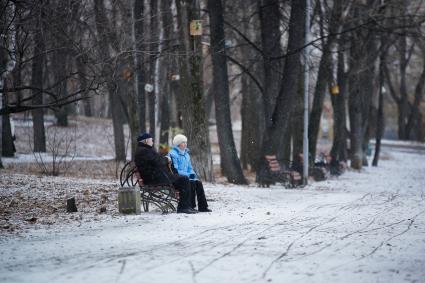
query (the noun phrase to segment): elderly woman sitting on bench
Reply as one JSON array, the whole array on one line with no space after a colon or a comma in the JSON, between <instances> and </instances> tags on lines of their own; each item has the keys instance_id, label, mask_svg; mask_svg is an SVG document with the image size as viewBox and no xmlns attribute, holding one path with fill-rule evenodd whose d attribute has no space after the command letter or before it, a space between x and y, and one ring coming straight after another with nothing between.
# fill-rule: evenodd
<instances>
[{"instance_id":1,"label":"elderly woman sitting on bench","mask_svg":"<svg viewBox=\"0 0 425 283\"><path fill-rule=\"evenodd\" d=\"M173 139L173 147L169 154L167 155L171 157L173 166L177 170L178 174L189 177L191 188L191 206L193 209L196 207L195 194L198 204L198 212L211 212L208 206L202 182L198 178L192 166L190 158L189 151L187 147L187 137L181 134L177 134Z\"/></svg>"}]
</instances>

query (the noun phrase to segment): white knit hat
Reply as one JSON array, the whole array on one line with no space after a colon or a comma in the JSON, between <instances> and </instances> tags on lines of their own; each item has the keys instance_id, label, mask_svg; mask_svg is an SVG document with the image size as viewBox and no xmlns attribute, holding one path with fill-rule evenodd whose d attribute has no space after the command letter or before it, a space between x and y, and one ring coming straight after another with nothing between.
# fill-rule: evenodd
<instances>
[{"instance_id":1,"label":"white knit hat","mask_svg":"<svg viewBox=\"0 0 425 283\"><path fill-rule=\"evenodd\" d=\"M173 139L173 145L176 146L180 145L182 143L187 142L187 137L181 134L176 135Z\"/></svg>"}]
</instances>

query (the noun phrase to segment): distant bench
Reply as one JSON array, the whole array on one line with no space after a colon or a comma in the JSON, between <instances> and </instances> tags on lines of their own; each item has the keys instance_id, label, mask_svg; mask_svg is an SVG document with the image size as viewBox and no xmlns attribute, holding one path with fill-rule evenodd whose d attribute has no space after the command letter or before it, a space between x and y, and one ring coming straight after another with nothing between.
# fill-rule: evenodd
<instances>
[{"instance_id":1,"label":"distant bench","mask_svg":"<svg viewBox=\"0 0 425 283\"><path fill-rule=\"evenodd\" d=\"M302 185L302 178L301 174L297 171L291 168L292 166L288 160L287 165L282 164L277 160L276 155L265 155L265 159L267 163L269 177L267 181L261 183L260 186L267 187L272 184L277 183L282 183L285 187L294 188Z\"/></svg>"},{"instance_id":2,"label":"distant bench","mask_svg":"<svg viewBox=\"0 0 425 283\"><path fill-rule=\"evenodd\" d=\"M296 164L288 160L279 161L275 155L265 155L264 157L266 161L268 172L268 178L259 185L267 187L271 184L278 183L284 184L283 185L288 188L293 188L298 187L303 185L303 178L302 174L303 170L303 165L301 160ZM314 165L316 166L309 167L309 176L313 178L316 181L321 181L327 179L329 176L329 170L328 166L318 166Z\"/></svg>"},{"instance_id":3,"label":"distant bench","mask_svg":"<svg viewBox=\"0 0 425 283\"><path fill-rule=\"evenodd\" d=\"M150 205L153 205L157 207L164 213L172 212L176 211L179 195L178 191L170 184L147 185L143 184L143 181L133 161L128 161L124 166L120 174L120 183L122 187L130 187L139 186L141 193L141 201L144 211L148 213Z\"/></svg>"}]
</instances>

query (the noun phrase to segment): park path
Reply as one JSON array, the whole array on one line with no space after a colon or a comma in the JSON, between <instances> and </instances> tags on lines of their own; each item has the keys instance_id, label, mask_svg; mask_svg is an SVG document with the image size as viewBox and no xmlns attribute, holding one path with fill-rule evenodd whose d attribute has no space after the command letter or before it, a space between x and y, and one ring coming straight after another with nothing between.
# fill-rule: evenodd
<instances>
[{"instance_id":1,"label":"park path","mask_svg":"<svg viewBox=\"0 0 425 283\"><path fill-rule=\"evenodd\" d=\"M423 152L390 149L386 150L384 159L378 168L367 168L361 172L348 172L341 177L313 184L301 190L287 190L277 186L267 189L262 188L207 184L206 189L213 213L191 215L146 213L136 216L121 216L107 222L83 222L75 226L53 227L49 229L33 230L18 236L0 236L0 282L210 282L425 282L425 165Z\"/></svg>"}]
</instances>

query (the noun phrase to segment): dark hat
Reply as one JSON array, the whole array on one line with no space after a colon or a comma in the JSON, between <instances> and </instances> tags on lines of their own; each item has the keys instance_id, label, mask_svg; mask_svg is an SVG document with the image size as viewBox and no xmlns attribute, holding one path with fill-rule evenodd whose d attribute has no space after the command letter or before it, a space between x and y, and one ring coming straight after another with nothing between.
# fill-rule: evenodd
<instances>
[{"instance_id":1,"label":"dark hat","mask_svg":"<svg viewBox=\"0 0 425 283\"><path fill-rule=\"evenodd\" d=\"M139 135L137 139L138 143L139 142L153 137L148 133L143 133Z\"/></svg>"}]
</instances>

